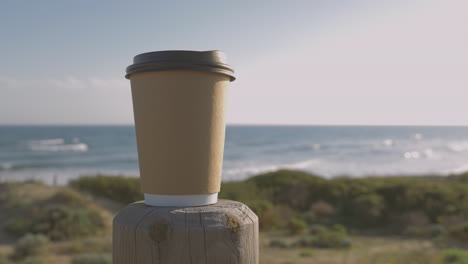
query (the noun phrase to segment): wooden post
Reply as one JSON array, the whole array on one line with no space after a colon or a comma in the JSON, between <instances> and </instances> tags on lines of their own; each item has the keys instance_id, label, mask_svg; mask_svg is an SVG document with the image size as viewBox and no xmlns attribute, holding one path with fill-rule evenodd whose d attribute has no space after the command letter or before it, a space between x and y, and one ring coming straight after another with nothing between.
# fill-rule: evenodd
<instances>
[{"instance_id":1,"label":"wooden post","mask_svg":"<svg viewBox=\"0 0 468 264\"><path fill-rule=\"evenodd\" d=\"M142 202L132 203L118 213L113 222L113 264L232 264L255 264L259 263L258 232L258 218L247 206L239 202L227 200L219 200L217 204L197 207L163 207L147 206Z\"/></svg>"}]
</instances>

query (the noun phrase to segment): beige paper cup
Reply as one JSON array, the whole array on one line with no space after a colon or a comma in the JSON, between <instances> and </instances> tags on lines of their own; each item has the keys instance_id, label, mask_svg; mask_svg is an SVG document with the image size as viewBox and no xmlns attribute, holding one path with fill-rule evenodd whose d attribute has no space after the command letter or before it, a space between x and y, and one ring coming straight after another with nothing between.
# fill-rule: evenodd
<instances>
[{"instance_id":1,"label":"beige paper cup","mask_svg":"<svg viewBox=\"0 0 468 264\"><path fill-rule=\"evenodd\" d=\"M127 77L131 80L131 84L142 190L145 194L145 202L150 205L163 206L195 206L217 203L217 194L220 190L225 131L225 104L226 90L230 81L234 80L233 71L223 62L224 58L219 51L200 52L188 51L165 51L141 54L135 57L133 65L127 68Z\"/></svg>"}]
</instances>

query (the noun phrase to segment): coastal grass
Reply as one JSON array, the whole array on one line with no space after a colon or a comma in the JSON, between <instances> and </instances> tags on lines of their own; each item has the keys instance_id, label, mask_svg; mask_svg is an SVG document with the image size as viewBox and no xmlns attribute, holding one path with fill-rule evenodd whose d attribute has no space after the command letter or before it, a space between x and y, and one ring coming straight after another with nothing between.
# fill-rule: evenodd
<instances>
[{"instance_id":1,"label":"coastal grass","mask_svg":"<svg viewBox=\"0 0 468 264\"><path fill-rule=\"evenodd\" d=\"M141 200L143 199L143 194L141 190L139 178L131 178L120 176L97 175L95 176L85 176L75 180L73 180L68 184L72 187L81 191L85 191L97 196L101 196L112 200L126 204Z\"/></svg>"},{"instance_id":2,"label":"coastal grass","mask_svg":"<svg viewBox=\"0 0 468 264\"><path fill-rule=\"evenodd\" d=\"M395 263L454 264L468 263L467 253L468 243L468 174L443 176L342 178L326 179L306 172L281 170L258 175L243 181L223 183L220 198L237 200L246 204L259 216L261 233L260 246L260 263L304 263L391 264ZM53 264L90 263L109 263L111 251L111 229L112 215L120 208L129 203L142 199L139 179L98 175L82 177L71 182L69 186L61 187L48 186L38 182L14 183L0 183L0 222L0 263L49 263ZM42 237L46 237L40 247L29 249L26 245L22 254L18 246L30 240L38 239L42 241ZM108 207L101 205L112 204Z\"/></svg>"},{"instance_id":3,"label":"coastal grass","mask_svg":"<svg viewBox=\"0 0 468 264\"><path fill-rule=\"evenodd\" d=\"M224 182L219 195L221 199L229 199L246 203L259 217L261 231L289 230L290 234L300 234L311 225L329 227L339 223L354 232L380 234L396 234L410 237L431 238L443 235L462 242L468 242L468 173L444 177L431 175L416 177L412 176L351 178L344 177L328 179L305 172L289 170L280 170L254 176L244 181ZM98 175L79 178L69 183L72 188L126 204L143 199L138 178L132 178Z\"/></svg>"},{"instance_id":4,"label":"coastal grass","mask_svg":"<svg viewBox=\"0 0 468 264\"><path fill-rule=\"evenodd\" d=\"M241 182L224 182L220 198L240 200L251 207L263 221L270 222L277 219L262 229L285 229L289 226L285 219L299 219L308 223L326 225L341 224L353 230L367 231L371 230L376 231L403 234L409 227L416 226L420 228L421 236L437 236L449 229L452 237L461 240L468 240L468 185L466 181L467 174L436 178L432 176L426 177L396 177L336 178L328 180L320 177L302 172L282 170L259 175ZM246 194L245 189L251 190Z\"/></svg>"},{"instance_id":5,"label":"coastal grass","mask_svg":"<svg viewBox=\"0 0 468 264\"><path fill-rule=\"evenodd\" d=\"M356 236L351 236L353 243L353 247L349 248L329 249L331 248L315 248L311 249L300 247L271 247L271 241L280 240L292 245L298 238L297 236L291 236L285 233L270 232L268 233L262 233L260 243L260 264L266 264L271 263L275 264L290 263L304 264L309 263L340 264L344 263L349 264L400 264L404 263L413 264L448 264L445 259L446 254L444 249L439 248L430 241L414 239L406 239L395 236L382 237ZM464 252L464 250L458 250Z\"/></svg>"},{"instance_id":6,"label":"coastal grass","mask_svg":"<svg viewBox=\"0 0 468 264\"><path fill-rule=\"evenodd\" d=\"M16 185L10 186L10 200L15 201L11 203L6 202L6 209L9 213L9 219L5 219L4 231L13 236L20 237L29 234L43 235L48 239L55 241L71 239L78 237L84 237L101 233L106 227L105 219L99 210L95 207L90 199L69 188L63 188L56 190L54 188L36 183L35 185L36 189L46 189L51 190L47 196L39 197L34 200L30 199L31 194L18 196L22 190Z\"/></svg>"},{"instance_id":7,"label":"coastal grass","mask_svg":"<svg viewBox=\"0 0 468 264\"><path fill-rule=\"evenodd\" d=\"M53 187L37 182L27 182L23 183L0 183L0 212L0 263L44 263L57 264L70 263L71 256L85 252L110 254L111 250L110 242L112 214L95 203L93 197L67 187ZM77 243L76 251L63 249Z\"/></svg>"}]
</instances>

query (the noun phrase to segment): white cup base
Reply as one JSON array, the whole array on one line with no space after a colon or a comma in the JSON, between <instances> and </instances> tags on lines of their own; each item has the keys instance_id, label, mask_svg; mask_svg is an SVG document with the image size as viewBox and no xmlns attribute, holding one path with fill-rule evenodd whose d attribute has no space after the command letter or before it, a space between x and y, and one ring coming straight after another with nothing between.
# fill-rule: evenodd
<instances>
[{"instance_id":1,"label":"white cup base","mask_svg":"<svg viewBox=\"0 0 468 264\"><path fill-rule=\"evenodd\" d=\"M218 197L218 193L207 194L195 195L169 195L147 194L145 192L144 196L145 200L145 204L152 206L169 206L180 207L201 206L213 204L217 203Z\"/></svg>"}]
</instances>

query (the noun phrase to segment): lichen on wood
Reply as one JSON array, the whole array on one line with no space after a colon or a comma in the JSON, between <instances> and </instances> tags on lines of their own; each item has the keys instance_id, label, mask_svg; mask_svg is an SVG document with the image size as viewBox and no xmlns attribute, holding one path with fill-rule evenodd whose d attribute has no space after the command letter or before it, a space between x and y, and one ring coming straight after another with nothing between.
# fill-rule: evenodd
<instances>
[{"instance_id":1,"label":"lichen on wood","mask_svg":"<svg viewBox=\"0 0 468 264\"><path fill-rule=\"evenodd\" d=\"M233 232L235 233L239 231L240 227L240 225L239 220L235 217L231 215L227 214L226 213L227 222L226 224L229 229Z\"/></svg>"},{"instance_id":2,"label":"lichen on wood","mask_svg":"<svg viewBox=\"0 0 468 264\"><path fill-rule=\"evenodd\" d=\"M169 234L170 230L170 224L167 222L163 220L158 220L151 225L149 234L151 238L154 242L159 243L168 239Z\"/></svg>"},{"instance_id":3,"label":"lichen on wood","mask_svg":"<svg viewBox=\"0 0 468 264\"><path fill-rule=\"evenodd\" d=\"M113 231L113 264L160 264L164 263L171 264L195 264L218 263L245 264L258 264L258 218L248 207L241 203L227 200L219 200L217 204L197 207L165 207L147 206L142 202L132 203L125 208L114 218Z\"/></svg>"}]
</instances>

